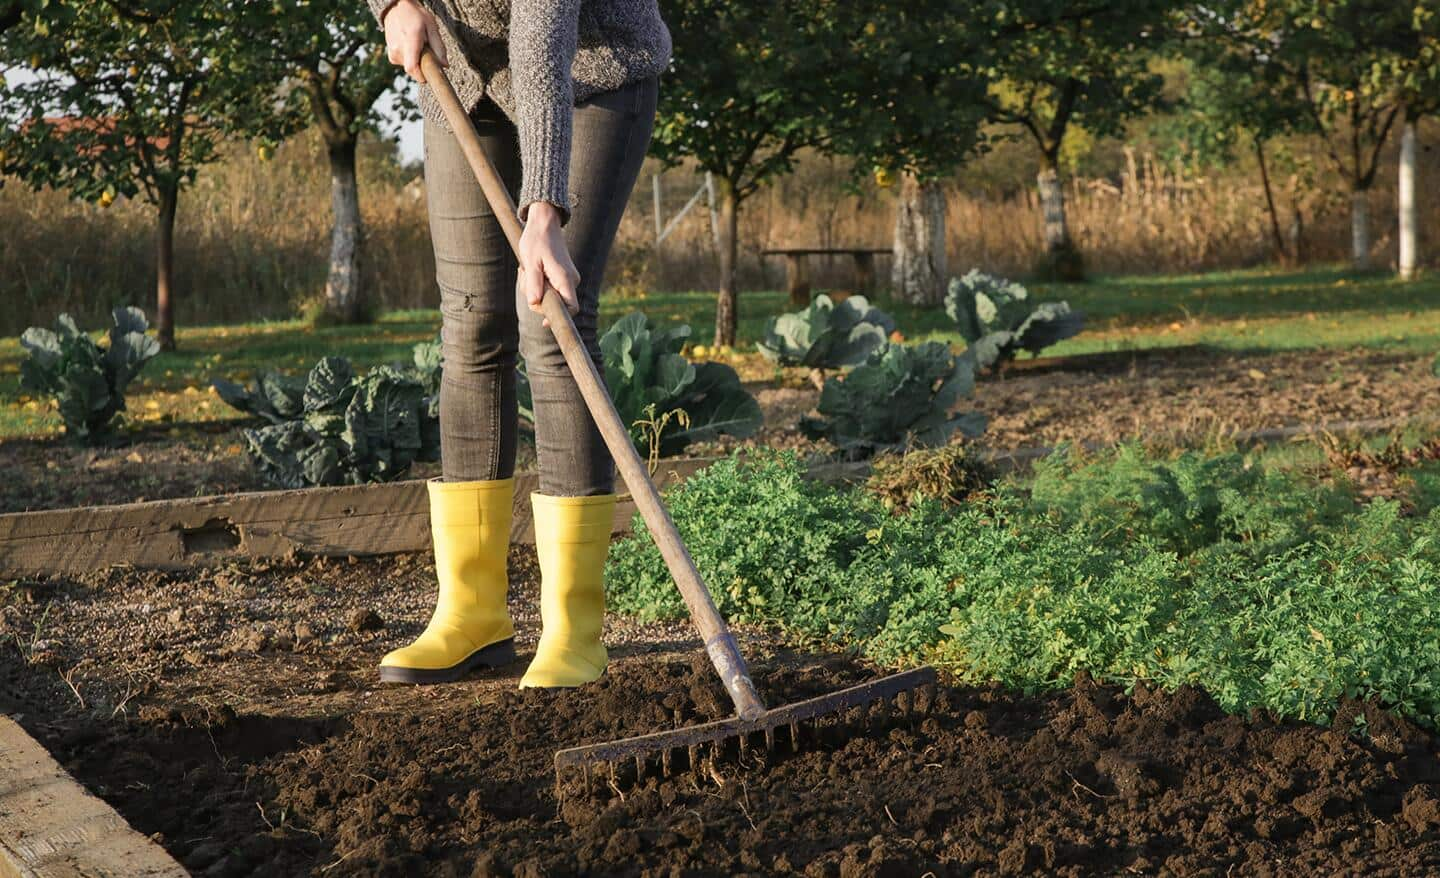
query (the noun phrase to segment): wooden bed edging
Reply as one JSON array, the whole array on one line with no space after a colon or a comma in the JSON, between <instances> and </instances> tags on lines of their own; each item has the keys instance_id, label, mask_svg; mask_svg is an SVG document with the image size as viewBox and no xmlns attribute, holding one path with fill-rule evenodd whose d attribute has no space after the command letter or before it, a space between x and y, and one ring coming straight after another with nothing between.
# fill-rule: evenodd
<instances>
[{"instance_id":1,"label":"wooden bed edging","mask_svg":"<svg viewBox=\"0 0 1440 878\"><path fill-rule=\"evenodd\" d=\"M88 878L95 875L122 878L183 878L189 874L162 848L130 826L113 808L87 791L12 719L0 714L0 878Z\"/></svg>"},{"instance_id":2,"label":"wooden bed edging","mask_svg":"<svg viewBox=\"0 0 1440 878\"><path fill-rule=\"evenodd\" d=\"M424 550L430 547L428 504L424 479L385 484L246 493L0 515L0 577L83 573L112 563L174 570L229 557L281 557L295 553L336 556L371 555ZM1325 432L1375 434L1410 424L1414 418L1387 418L1268 429L1232 434L1227 438L1239 446L1274 444ZM512 540L534 542L529 494L537 489L538 479L534 473L517 474ZM1000 472L1024 470L1054 450L1051 446L984 452L983 459ZM717 458L689 458L662 461L655 478L662 488L682 482ZM809 469L812 478L834 482L862 480L869 472L868 462L819 463ZM623 493L614 515L616 532L628 531L636 509ZM1081 447L1093 451L1105 447L1091 442Z\"/></svg>"},{"instance_id":3,"label":"wooden bed edging","mask_svg":"<svg viewBox=\"0 0 1440 878\"><path fill-rule=\"evenodd\" d=\"M423 478L382 484L269 491L5 514L0 515L0 577L84 573L113 563L163 569L183 569L196 564L233 557L281 557L296 553L334 556L369 555L422 550L430 547L428 500ZM538 489L538 475L517 473L511 538L519 542L534 542L529 494ZM662 488L686 478L714 460L701 458L662 461L654 477ZM636 507L624 493L616 507L615 530L628 531Z\"/></svg>"}]
</instances>

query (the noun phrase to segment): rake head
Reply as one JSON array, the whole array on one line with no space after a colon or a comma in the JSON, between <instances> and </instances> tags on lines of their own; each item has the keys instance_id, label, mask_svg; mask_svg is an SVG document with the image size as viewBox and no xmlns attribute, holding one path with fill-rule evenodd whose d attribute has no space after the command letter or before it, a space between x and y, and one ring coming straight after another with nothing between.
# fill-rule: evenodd
<instances>
[{"instance_id":1,"label":"rake head","mask_svg":"<svg viewBox=\"0 0 1440 878\"><path fill-rule=\"evenodd\" d=\"M633 764L635 782L644 778L651 765L656 765L664 776L670 775L678 757L692 770L698 769L704 758L703 748L708 748L712 760L722 755L733 741L739 754L746 753L762 735L765 751L774 752L780 744L780 730L787 732L792 753L802 748L802 725L822 723L829 717L838 717L840 721L873 721L927 710L932 702L936 674L932 667L922 667L766 711L756 719L731 718L683 728L557 751L554 758L557 792L562 791L565 777L580 773L588 789L598 767L615 785L619 768Z\"/></svg>"}]
</instances>

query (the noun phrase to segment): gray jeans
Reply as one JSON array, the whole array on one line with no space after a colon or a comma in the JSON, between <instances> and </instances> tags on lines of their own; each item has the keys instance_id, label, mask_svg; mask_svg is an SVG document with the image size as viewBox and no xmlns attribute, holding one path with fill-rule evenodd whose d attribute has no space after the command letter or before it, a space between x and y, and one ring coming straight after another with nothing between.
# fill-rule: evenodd
<instances>
[{"instance_id":1,"label":"gray jeans","mask_svg":"<svg viewBox=\"0 0 1440 878\"><path fill-rule=\"evenodd\" d=\"M517 435L516 354L523 355L532 390L540 493L556 496L587 496L614 492L614 465L552 334L516 289L517 262L453 134L427 120L423 133L429 219L440 297L443 367L440 396L442 474L446 481L503 479L514 474ZM563 234L579 274L577 328L597 365L602 363L597 334L599 290L608 255L650 141L656 108L657 80L653 77L587 98L574 109L569 185L573 204ZM485 151L513 194L519 191L521 168L516 127L487 98L472 114Z\"/></svg>"}]
</instances>

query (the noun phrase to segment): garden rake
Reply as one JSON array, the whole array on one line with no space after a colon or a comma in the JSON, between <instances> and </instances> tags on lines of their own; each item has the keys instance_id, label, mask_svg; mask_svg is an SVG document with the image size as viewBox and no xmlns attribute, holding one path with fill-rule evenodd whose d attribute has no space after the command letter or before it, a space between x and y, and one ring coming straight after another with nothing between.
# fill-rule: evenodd
<instances>
[{"instance_id":1,"label":"garden rake","mask_svg":"<svg viewBox=\"0 0 1440 878\"><path fill-rule=\"evenodd\" d=\"M560 296L547 284L541 308L621 475L678 586L715 669L737 710L735 718L557 751L554 761L558 789L567 771L581 771L588 787L595 770L608 768L612 785L619 767L633 764L637 781L654 763L669 775L673 759L683 751L686 765L698 771L707 745L711 762L732 744L742 754L753 745L775 750L779 729L787 730L791 750L800 749L802 723L837 726L855 721L872 721L928 707L936 677L932 667L918 668L832 693L771 709L761 701L731 632L714 604L680 535ZM422 52L421 68L511 246L517 252L522 229L512 197L483 150L476 131L437 60L428 49Z\"/></svg>"}]
</instances>

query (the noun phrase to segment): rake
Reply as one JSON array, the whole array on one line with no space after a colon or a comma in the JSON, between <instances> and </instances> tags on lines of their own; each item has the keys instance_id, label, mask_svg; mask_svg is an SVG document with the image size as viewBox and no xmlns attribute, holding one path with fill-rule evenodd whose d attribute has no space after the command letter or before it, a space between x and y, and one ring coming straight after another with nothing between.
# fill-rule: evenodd
<instances>
[{"instance_id":1,"label":"rake","mask_svg":"<svg viewBox=\"0 0 1440 878\"><path fill-rule=\"evenodd\" d=\"M936 674L931 667L922 667L770 710L761 700L731 632L715 605L665 505L559 295L547 284L541 307L611 455L681 593L711 661L737 711L732 718L635 737L560 750L554 756L557 789L567 771L582 771L587 787L596 767L609 767L612 784L617 766L633 764L638 779L655 758L665 775L670 773L674 756L682 750L691 769L699 770L703 747L709 745L712 763L733 741L742 754L761 737L768 752L777 748L780 729L787 732L792 751L801 748L801 723L840 725L858 720L866 723L929 706ZM522 228L513 199L485 153L471 121L434 55L426 48L420 57L422 70L510 244L517 253Z\"/></svg>"}]
</instances>

